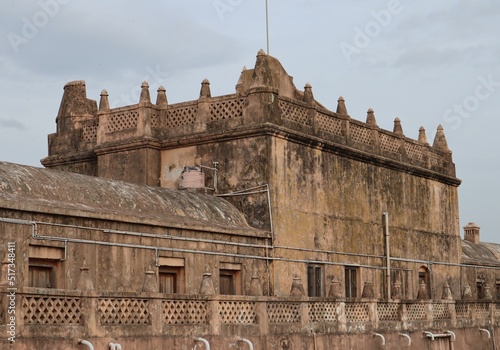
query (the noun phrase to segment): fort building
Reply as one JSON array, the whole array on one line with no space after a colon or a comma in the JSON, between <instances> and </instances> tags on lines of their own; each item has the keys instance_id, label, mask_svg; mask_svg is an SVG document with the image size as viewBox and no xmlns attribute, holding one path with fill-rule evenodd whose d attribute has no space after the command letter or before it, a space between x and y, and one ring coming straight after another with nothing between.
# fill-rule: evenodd
<instances>
[{"instance_id":1,"label":"fort building","mask_svg":"<svg viewBox=\"0 0 500 350\"><path fill-rule=\"evenodd\" d=\"M211 97L209 80L202 81L198 100L169 104L165 87L159 86L153 103L147 81L142 83L138 104L111 108L106 90L102 91L99 103L86 97L85 81L66 83L57 118L57 132L48 136L48 156L41 161L45 169L0 162L0 228L3 251L15 245L16 342L9 345L8 336L0 340L0 348L31 349L85 348L87 341L97 349L120 346L125 349L223 348L287 349L391 349L410 348L441 349L446 347L488 349L493 346L500 317L500 245L480 242L480 227L473 223L466 224L462 241L457 189L460 184L442 126L437 126L431 144L422 126L414 139L407 137L397 117L392 131L379 128L373 109L368 109L365 122L350 117L344 98L338 98L336 111L330 111L315 99L309 83L300 91L278 60L260 51L253 69L243 68L233 95ZM9 329L9 260L6 254L1 271L2 311L0 326Z\"/></svg>"}]
</instances>

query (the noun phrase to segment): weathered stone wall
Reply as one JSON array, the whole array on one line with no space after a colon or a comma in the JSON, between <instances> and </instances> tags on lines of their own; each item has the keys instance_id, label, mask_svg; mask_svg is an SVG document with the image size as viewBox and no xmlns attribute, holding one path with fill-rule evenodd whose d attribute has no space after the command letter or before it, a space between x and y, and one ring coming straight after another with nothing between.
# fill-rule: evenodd
<instances>
[{"instance_id":1,"label":"weathered stone wall","mask_svg":"<svg viewBox=\"0 0 500 350\"><path fill-rule=\"evenodd\" d=\"M382 213L389 212L389 224L391 257L406 259L459 264L461 255L461 243L458 222L458 200L457 187L431 179L416 176L410 173L359 161L335 154L329 150L306 146L275 137L272 144L271 181L275 245L281 246L307 248L311 251L301 251L287 257L305 260L367 265L383 267L385 263L384 259L366 256L385 256L385 243ZM292 275L298 271L305 281L305 265L282 263L277 269L283 272L276 276L280 295L287 293L287 286ZM432 267L436 285L450 279L455 294L459 295L458 268L438 265ZM377 287L383 284L382 273L364 271L360 281L372 280ZM349 255L331 256L327 251L357 254L362 256ZM417 271L414 266L423 264L411 264L403 262L401 267ZM342 271L337 271L336 276L342 278ZM413 282L418 286L415 273Z\"/></svg>"}]
</instances>

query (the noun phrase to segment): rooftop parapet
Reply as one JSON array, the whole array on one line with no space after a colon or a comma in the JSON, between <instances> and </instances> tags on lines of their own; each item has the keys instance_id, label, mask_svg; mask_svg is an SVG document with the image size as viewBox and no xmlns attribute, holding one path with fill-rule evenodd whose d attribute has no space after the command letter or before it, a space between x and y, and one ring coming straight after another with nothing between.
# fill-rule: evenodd
<instances>
[{"instance_id":1,"label":"rooftop parapet","mask_svg":"<svg viewBox=\"0 0 500 350\"><path fill-rule=\"evenodd\" d=\"M95 109L93 121L80 125L82 141L93 143L95 148L102 149L118 144L145 142L158 148L169 147L181 141L185 144L191 142L198 143L205 138L214 139L219 136L230 137L231 133L240 135L257 127L266 132L293 134L296 139L308 144L313 140L317 143L327 145L332 151L367 161L375 160L384 167L390 165L428 177L445 177L444 181L457 185L461 182L455 178L455 169L442 126L438 127L433 145L429 145L424 129L420 128L417 140L405 137L399 117L395 119L393 132L378 127L373 109L368 109L366 122L355 120L348 115L345 99L339 96L336 112L330 111L313 98L312 85L306 84L303 92L298 90L278 60L259 51L254 69L243 69L237 82L235 94L212 97L208 79L201 82L200 99L168 105L165 88L159 87L156 104L151 103L148 84L144 81L141 87L141 97L138 104L108 109L107 94L101 94L100 110ZM61 107L70 100L71 95L65 93ZM51 161L49 156L42 164L50 167ZM68 129L58 129L58 137ZM421 169L416 172L410 168Z\"/></svg>"}]
</instances>

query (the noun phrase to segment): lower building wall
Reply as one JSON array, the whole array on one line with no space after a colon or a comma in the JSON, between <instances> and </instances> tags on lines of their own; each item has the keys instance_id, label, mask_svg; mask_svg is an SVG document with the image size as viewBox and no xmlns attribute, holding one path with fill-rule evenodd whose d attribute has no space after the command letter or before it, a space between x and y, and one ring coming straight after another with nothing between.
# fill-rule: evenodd
<instances>
[{"instance_id":1,"label":"lower building wall","mask_svg":"<svg viewBox=\"0 0 500 350\"><path fill-rule=\"evenodd\" d=\"M499 329L494 330L495 337L488 338L488 332L479 332L478 328L452 329L455 337L451 336L432 339L421 332L404 333L409 336L404 336L397 332L385 333L378 336L371 334L303 334L263 336L248 336L242 333L240 336L251 342L254 350L336 350L359 349L369 350L388 349L430 349L434 350L465 349L483 350L495 349L494 344L500 342ZM151 337L127 337L116 339L112 333L104 337L83 339L89 342L96 350L109 349L109 343L120 344L122 349L127 350L147 349L164 350L206 349L202 341L195 342L197 335L180 337L166 335ZM0 342L0 349L29 350L35 349L42 350L90 349L88 346L78 344L79 338L51 338L49 334L34 339L18 339L15 343L9 344L4 336ZM205 340L209 343L210 349L250 349L250 345L242 341L236 336L206 336Z\"/></svg>"}]
</instances>

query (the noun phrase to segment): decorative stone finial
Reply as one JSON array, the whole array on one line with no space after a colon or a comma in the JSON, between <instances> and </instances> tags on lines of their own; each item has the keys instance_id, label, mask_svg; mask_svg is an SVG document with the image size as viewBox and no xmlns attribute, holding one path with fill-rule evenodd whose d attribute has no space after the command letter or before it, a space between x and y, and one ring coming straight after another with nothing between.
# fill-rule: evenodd
<instances>
[{"instance_id":1,"label":"decorative stone finial","mask_svg":"<svg viewBox=\"0 0 500 350\"><path fill-rule=\"evenodd\" d=\"M494 299L493 298L491 293L491 289L488 283L484 283L484 290L483 299L488 300Z\"/></svg>"},{"instance_id":2,"label":"decorative stone finial","mask_svg":"<svg viewBox=\"0 0 500 350\"><path fill-rule=\"evenodd\" d=\"M151 265L146 269L145 274L145 278L142 290L142 292L158 292L158 286L156 277L156 273Z\"/></svg>"},{"instance_id":3,"label":"decorative stone finial","mask_svg":"<svg viewBox=\"0 0 500 350\"><path fill-rule=\"evenodd\" d=\"M253 276L252 276L250 285L249 294L252 296L261 296L263 295L262 288L260 282L259 276L255 275Z\"/></svg>"},{"instance_id":4,"label":"decorative stone finial","mask_svg":"<svg viewBox=\"0 0 500 350\"><path fill-rule=\"evenodd\" d=\"M419 132L418 141L426 145L428 145L429 144L427 138L425 129L422 125L419 129Z\"/></svg>"},{"instance_id":5,"label":"decorative stone finial","mask_svg":"<svg viewBox=\"0 0 500 350\"><path fill-rule=\"evenodd\" d=\"M391 293L392 298L397 300L402 299L402 292L401 283L399 280L395 280L395 281L393 284L392 290Z\"/></svg>"},{"instance_id":6,"label":"decorative stone finial","mask_svg":"<svg viewBox=\"0 0 500 350\"><path fill-rule=\"evenodd\" d=\"M200 294L203 295L215 295L215 289L214 287L211 273L203 273L202 284L201 282L200 290Z\"/></svg>"},{"instance_id":7,"label":"decorative stone finial","mask_svg":"<svg viewBox=\"0 0 500 350\"><path fill-rule=\"evenodd\" d=\"M465 286L464 286L462 298L464 300L472 300L473 298L472 294L472 290L469 284L466 282Z\"/></svg>"},{"instance_id":8,"label":"decorative stone finial","mask_svg":"<svg viewBox=\"0 0 500 350\"><path fill-rule=\"evenodd\" d=\"M265 56L266 54L264 50L262 49L260 49L257 54L257 58L259 56Z\"/></svg>"},{"instance_id":9,"label":"decorative stone finial","mask_svg":"<svg viewBox=\"0 0 500 350\"><path fill-rule=\"evenodd\" d=\"M362 295L362 298L366 298L373 299L374 297L374 290L372 282L368 281L367 280L364 284Z\"/></svg>"},{"instance_id":10,"label":"decorative stone finial","mask_svg":"<svg viewBox=\"0 0 500 350\"><path fill-rule=\"evenodd\" d=\"M107 91L106 90L102 90L100 96L99 111L106 111L110 109L109 101L108 96L109 96Z\"/></svg>"},{"instance_id":11,"label":"decorative stone finial","mask_svg":"<svg viewBox=\"0 0 500 350\"><path fill-rule=\"evenodd\" d=\"M305 294L304 288L300 277L297 275L295 275L292 283L290 294L291 297L303 297Z\"/></svg>"},{"instance_id":12,"label":"decorative stone finial","mask_svg":"<svg viewBox=\"0 0 500 350\"><path fill-rule=\"evenodd\" d=\"M393 132L399 135L405 136L404 135L400 119L395 117L394 124Z\"/></svg>"},{"instance_id":13,"label":"decorative stone finial","mask_svg":"<svg viewBox=\"0 0 500 350\"><path fill-rule=\"evenodd\" d=\"M367 114L366 123L370 125L377 126L376 117L375 119L374 110L371 108L369 108L367 112Z\"/></svg>"},{"instance_id":14,"label":"decorative stone finial","mask_svg":"<svg viewBox=\"0 0 500 350\"><path fill-rule=\"evenodd\" d=\"M442 125L440 124L437 129L433 144L433 148L443 151L449 151L449 150L445 135Z\"/></svg>"},{"instance_id":15,"label":"decorative stone finial","mask_svg":"<svg viewBox=\"0 0 500 350\"><path fill-rule=\"evenodd\" d=\"M331 281L330 287L328 295L329 297L337 299L342 298L341 282L340 284L340 282L334 275Z\"/></svg>"},{"instance_id":16,"label":"decorative stone finial","mask_svg":"<svg viewBox=\"0 0 500 350\"><path fill-rule=\"evenodd\" d=\"M147 82L145 81L144 81L141 86L141 93L139 103L151 103L150 95L149 90L149 86Z\"/></svg>"},{"instance_id":17,"label":"decorative stone finial","mask_svg":"<svg viewBox=\"0 0 500 350\"><path fill-rule=\"evenodd\" d=\"M444 286L443 284L443 288L442 299L445 300L453 300L453 297L450 286L448 282L445 282Z\"/></svg>"},{"instance_id":18,"label":"decorative stone finial","mask_svg":"<svg viewBox=\"0 0 500 350\"><path fill-rule=\"evenodd\" d=\"M417 299L421 300L428 299L427 287L425 282L422 279L419 284L419 289L417 295Z\"/></svg>"},{"instance_id":19,"label":"decorative stone finial","mask_svg":"<svg viewBox=\"0 0 500 350\"><path fill-rule=\"evenodd\" d=\"M208 79L204 79L201 84L200 97L201 98L211 98L210 83Z\"/></svg>"},{"instance_id":20,"label":"decorative stone finial","mask_svg":"<svg viewBox=\"0 0 500 350\"><path fill-rule=\"evenodd\" d=\"M308 83L306 83L304 87L304 92L303 101L307 103L312 105L314 102L314 98L312 90L312 86Z\"/></svg>"},{"instance_id":21,"label":"decorative stone finial","mask_svg":"<svg viewBox=\"0 0 500 350\"><path fill-rule=\"evenodd\" d=\"M160 107L164 108L168 106L168 102L166 94L166 89L162 86L160 86L157 91L157 94L156 105Z\"/></svg>"},{"instance_id":22,"label":"decorative stone finial","mask_svg":"<svg viewBox=\"0 0 500 350\"><path fill-rule=\"evenodd\" d=\"M86 263L85 258L83 258L83 263L81 268L80 269L80 273L76 289L79 290L86 291L90 291L94 289L92 281L90 277L89 270L89 269Z\"/></svg>"},{"instance_id":23,"label":"decorative stone finial","mask_svg":"<svg viewBox=\"0 0 500 350\"><path fill-rule=\"evenodd\" d=\"M338 101L336 113L339 115L348 115L348 113L346 107L344 98L341 95L338 99Z\"/></svg>"}]
</instances>

